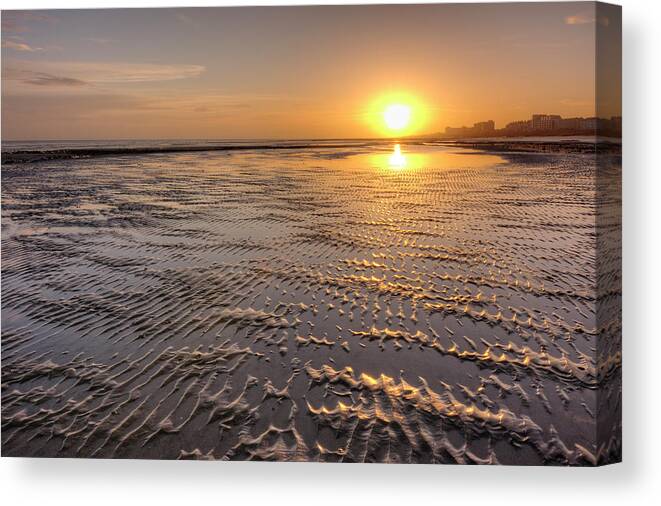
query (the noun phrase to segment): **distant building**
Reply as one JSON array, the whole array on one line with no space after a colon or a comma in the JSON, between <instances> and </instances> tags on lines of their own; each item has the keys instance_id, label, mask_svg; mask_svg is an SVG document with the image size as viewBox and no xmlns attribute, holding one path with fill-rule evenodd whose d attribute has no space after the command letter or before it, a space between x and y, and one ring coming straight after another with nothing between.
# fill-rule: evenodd
<instances>
[{"instance_id":1,"label":"distant building","mask_svg":"<svg viewBox=\"0 0 661 506\"><path fill-rule=\"evenodd\" d=\"M523 120L519 121L515 121L507 124L504 130L508 133L519 134L528 132L532 130L532 121L528 120Z\"/></svg>"},{"instance_id":2,"label":"distant building","mask_svg":"<svg viewBox=\"0 0 661 506\"><path fill-rule=\"evenodd\" d=\"M532 114L532 129L537 130L546 131L559 129L561 124L562 119L560 115L534 114Z\"/></svg>"},{"instance_id":3,"label":"distant building","mask_svg":"<svg viewBox=\"0 0 661 506\"><path fill-rule=\"evenodd\" d=\"M446 127L445 132L446 136L453 137L472 137L487 136L493 134L495 131L495 122L492 120L475 123L472 127L461 126L463 127Z\"/></svg>"},{"instance_id":4,"label":"distant building","mask_svg":"<svg viewBox=\"0 0 661 506\"><path fill-rule=\"evenodd\" d=\"M591 118L581 118L579 129L579 130L583 130L594 131L597 129L598 125L598 118L594 117L589 117Z\"/></svg>"},{"instance_id":5,"label":"distant building","mask_svg":"<svg viewBox=\"0 0 661 506\"><path fill-rule=\"evenodd\" d=\"M464 126L458 128L454 127L450 127L448 126L445 130L446 135L452 137L461 137L466 136L469 130L468 128Z\"/></svg>"},{"instance_id":6,"label":"distant building","mask_svg":"<svg viewBox=\"0 0 661 506\"><path fill-rule=\"evenodd\" d=\"M445 130L445 136L454 138L469 137L492 137L498 135L515 136L538 135L550 135L593 134L598 131L600 135L612 135L617 136L621 135L622 119L619 115L608 118L601 118L593 117L585 118L579 117L563 118L559 115L535 114L530 119L510 122L502 129L496 130L494 121L490 120L476 123L471 127L462 126L458 128L448 126Z\"/></svg>"},{"instance_id":7,"label":"distant building","mask_svg":"<svg viewBox=\"0 0 661 506\"><path fill-rule=\"evenodd\" d=\"M495 132L495 123L492 119L487 121L479 122L474 124L473 129L472 129L474 133L479 135L482 134L489 134Z\"/></svg>"},{"instance_id":8,"label":"distant building","mask_svg":"<svg viewBox=\"0 0 661 506\"><path fill-rule=\"evenodd\" d=\"M566 130L580 130L582 124L583 118L575 117L571 118L562 118L560 125L561 129Z\"/></svg>"}]
</instances>

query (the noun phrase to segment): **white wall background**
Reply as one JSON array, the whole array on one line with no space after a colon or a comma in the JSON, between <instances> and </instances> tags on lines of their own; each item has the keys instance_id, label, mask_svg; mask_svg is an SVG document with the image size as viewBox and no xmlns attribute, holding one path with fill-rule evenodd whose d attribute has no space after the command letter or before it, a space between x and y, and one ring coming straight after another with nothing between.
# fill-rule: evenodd
<instances>
[{"instance_id":1,"label":"white wall background","mask_svg":"<svg viewBox=\"0 0 661 506\"><path fill-rule=\"evenodd\" d=\"M661 146L660 73L661 51L660 2L653 0L620 0L623 7L624 67L624 398L624 464L595 469L429 466L242 463L19 459L0 458L0 498L8 505L36 504L61 505L95 504L104 505L211 503L218 504L324 504L414 505L419 503L442 504L574 505L644 505L661 503L661 428L659 379L661 375L661 299L660 258ZM106 7L298 4L315 3L302 1L224 0L91 0L0 0L1 9ZM353 3L329 0L316 3Z\"/></svg>"}]
</instances>

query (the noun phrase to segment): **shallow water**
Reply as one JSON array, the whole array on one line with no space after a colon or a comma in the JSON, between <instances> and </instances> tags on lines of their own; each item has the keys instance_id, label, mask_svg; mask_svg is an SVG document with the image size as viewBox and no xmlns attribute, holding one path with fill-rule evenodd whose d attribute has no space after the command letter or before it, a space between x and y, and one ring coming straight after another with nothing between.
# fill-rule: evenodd
<instances>
[{"instance_id":1,"label":"shallow water","mask_svg":"<svg viewBox=\"0 0 661 506\"><path fill-rule=\"evenodd\" d=\"M615 410L620 403L618 346L599 353L599 338L620 333L617 314L598 322L595 223L613 230L620 200L602 198L602 221L597 220L595 155L485 153L453 147L407 145L136 155L18 164L2 168L2 452L4 456L255 459L319 461L589 465L619 458L618 426L597 437L599 408ZM619 276L614 262L619 246L616 234L602 257L600 276ZM600 171L609 184L619 185L620 157L609 157ZM605 295L614 307L620 296L617 290Z\"/></svg>"}]
</instances>

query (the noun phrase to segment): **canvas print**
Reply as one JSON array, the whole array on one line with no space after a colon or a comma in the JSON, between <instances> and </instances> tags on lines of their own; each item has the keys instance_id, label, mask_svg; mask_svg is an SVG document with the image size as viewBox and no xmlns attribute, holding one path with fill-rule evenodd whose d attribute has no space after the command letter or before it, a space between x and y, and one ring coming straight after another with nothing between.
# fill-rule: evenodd
<instances>
[{"instance_id":1,"label":"canvas print","mask_svg":"<svg viewBox=\"0 0 661 506\"><path fill-rule=\"evenodd\" d=\"M2 11L2 456L125 459L182 459L386 463L596 466L621 460L621 7L593 2Z\"/></svg>"}]
</instances>

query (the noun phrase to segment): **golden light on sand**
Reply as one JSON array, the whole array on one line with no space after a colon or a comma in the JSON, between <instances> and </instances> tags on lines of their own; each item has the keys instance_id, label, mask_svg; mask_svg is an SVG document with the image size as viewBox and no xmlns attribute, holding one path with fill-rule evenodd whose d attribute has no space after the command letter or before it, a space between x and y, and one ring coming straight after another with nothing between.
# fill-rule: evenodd
<instances>
[{"instance_id":1,"label":"golden light on sand","mask_svg":"<svg viewBox=\"0 0 661 506\"><path fill-rule=\"evenodd\" d=\"M409 136L423 131L428 127L428 108L420 98L408 92L391 92L380 95L372 101L367 110L366 119L371 128L380 136L391 137Z\"/></svg>"},{"instance_id":2,"label":"golden light on sand","mask_svg":"<svg viewBox=\"0 0 661 506\"><path fill-rule=\"evenodd\" d=\"M411 107L404 104L392 104L387 106L383 113L383 117L386 125L389 129L399 131L409 125L411 117Z\"/></svg>"}]
</instances>

